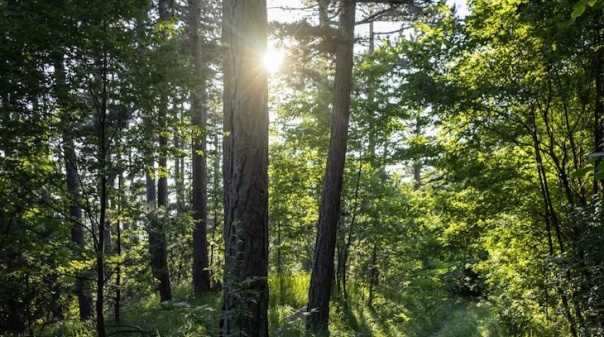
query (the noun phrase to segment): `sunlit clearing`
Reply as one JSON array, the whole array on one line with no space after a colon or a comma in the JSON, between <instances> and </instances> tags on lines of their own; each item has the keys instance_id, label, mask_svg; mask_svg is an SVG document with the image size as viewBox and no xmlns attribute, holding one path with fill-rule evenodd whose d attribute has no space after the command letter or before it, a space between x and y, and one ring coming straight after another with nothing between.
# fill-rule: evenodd
<instances>
[{"instance_id":1,"label":"sunlit clearing","mask_svg":"<svg viewBox=\"0 0 604 337\"><path fill-rule=\"evenodd\" d=\"M283 51L279 50L271 49L269 47L269 49L263 60L263 64L266 69L271 73L275 73L279 71L282 64L284 58L284 54Z\"/></svg>"}]
</instances>

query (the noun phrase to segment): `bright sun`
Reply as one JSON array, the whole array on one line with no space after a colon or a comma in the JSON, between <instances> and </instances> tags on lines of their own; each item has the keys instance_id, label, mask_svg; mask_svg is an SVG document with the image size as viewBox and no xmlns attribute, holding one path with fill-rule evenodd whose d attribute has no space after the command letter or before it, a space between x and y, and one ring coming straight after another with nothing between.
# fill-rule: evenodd
<instances>
[{"instance_id":1,"label":"bright sun","mask_svg":"<svg viewBox=\"0 0 604 337\"><path fill-rule=\"evenodd\" d=\"M274 49L269 48L269 49L264 57L263 62L264 67L271 73L275 73L279 71L284 59L284 52L280 50Z\"/></svg>"}]
</instances>

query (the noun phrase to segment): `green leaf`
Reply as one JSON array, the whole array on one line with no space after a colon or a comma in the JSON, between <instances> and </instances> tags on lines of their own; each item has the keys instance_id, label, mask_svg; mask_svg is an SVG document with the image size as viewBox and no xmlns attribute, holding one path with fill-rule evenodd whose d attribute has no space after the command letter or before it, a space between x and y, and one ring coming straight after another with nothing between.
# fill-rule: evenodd
<instances>
[{"instance_id":1,"label":"green leaf","mask_svg":"<svg viewBox=\"0 0 604 337\"><path fill-rule=\"evenodd\" d=\"M593 166L589 165L581 169L575 171L571 173L571 176L575 178L582 178L593 171Z\"/></svg>"},{"instance_id":2,"label":"green leaf","mask_svg":"<svg viewBox=\"0 0 604 337\"><path fill-rule=\"evenodd\" d=\"M573 10L571 14L571 18L574 19L575 19L583 14L586 8L585 6L585 2L583 1L579 1L574 5Z\"/></svg>"},{"instance_id":3,"label":"green leaf","mask_svg":"<svg viewBox=\"0 0 604 337\"><path fill-rule=\"evenodd\" d=\"M428 25L424 23L420 22L418 23L416 23L415 27L420 30L429 35L433 32L433 29Z\"/></svg>"},{"instance_id":4,"label":"green leaf","mask_svg":"<svg viewBox=\"0 0 604 337\"><path fill-rule=\"evenodd\" d=\"M587 3L590 7L594 7L594 6L597 2L597 0L588 0Z\"/></svg>"}]
</instances>

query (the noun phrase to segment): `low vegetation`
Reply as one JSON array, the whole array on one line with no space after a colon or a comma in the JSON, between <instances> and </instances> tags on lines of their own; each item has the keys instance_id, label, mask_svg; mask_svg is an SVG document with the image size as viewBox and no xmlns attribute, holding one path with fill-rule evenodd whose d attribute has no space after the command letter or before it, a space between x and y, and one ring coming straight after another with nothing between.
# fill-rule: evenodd
<instances>
[{"instance_id":1,"label":"low vegetation","mask_svg":"<svg viewBox=\"0 0 604 337\"><path fill-rule=\"evenodd\" d=\"M462 336L491 337L507 336L499 325L497 317L492 306L483 300L463 298L452 295L429 310L417 308L416 304L400 302L385 302L369 307L367 303L367 286L353 284L350 288L348 300L333 301L330 327L331 335L341 337L371 336L380 337L458 337ZM174 337L217 336L222 297L218 291L199 298L193 295L190 286L181 286L174 289L174 300L160 303L156 294L146 292L137 294L124 303L120 324L111 323L113 312L107 312L108 321L108 336L128 336L132 335ZM305 309L308 293L309 274L296 274L298 275L271 276L269 280L271 291L269 315L270 335L277 337L305 337L305 317L300 309ZM38 335L42 337L60 336L71 337L89 337L96 336L95 325L70 320L46 327Z\"/></svg>"}]
</instances>

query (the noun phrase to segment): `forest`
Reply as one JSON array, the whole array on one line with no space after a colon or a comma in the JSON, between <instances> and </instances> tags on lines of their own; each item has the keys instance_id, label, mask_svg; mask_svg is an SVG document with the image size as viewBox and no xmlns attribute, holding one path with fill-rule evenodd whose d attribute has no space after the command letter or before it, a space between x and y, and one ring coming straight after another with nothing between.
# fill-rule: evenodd
<instances>
[{"instance_id":1,"label":"forest","mask_svg":"<svg viewBox=\"0 0 604 337\"><path fill-rule=\"evenodd\" d=\"M604 337L604 97L604 0L466 0L319 0L0 0L0 336L57 337L161 336L504 337L555 336Z\"/></svg>"}]
</instances>

